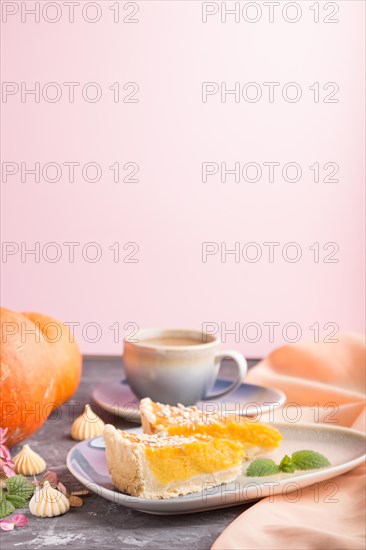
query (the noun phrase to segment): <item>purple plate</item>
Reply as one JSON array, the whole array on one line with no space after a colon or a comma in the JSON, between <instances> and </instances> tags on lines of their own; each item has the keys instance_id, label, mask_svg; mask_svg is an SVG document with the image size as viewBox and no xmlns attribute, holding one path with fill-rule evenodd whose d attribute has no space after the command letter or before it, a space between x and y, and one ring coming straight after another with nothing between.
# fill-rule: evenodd
<instances>
[{"instance_id":1,"label":"purple plate","mask_svg":"<svg viewBox=\"0 0 366 550\"><path fill-rule=\"evenodd\" d=\"M342 474L361 464L365 459L365 435L352 429L323 424L304 424L276 423L272 424L279 429L283 436L282 444L270 456L278 463L285 454L291 455L294 451L305 449L313 449L325 455L332 462L330 466L317 470L297 471L293 474L280 473L270 476L248 478L245 474L248 463L244 464L243 473L233 483L216 486L205 485L201 491L183 496L165 499L147 499L131 496L120 492L113 486L107 467L103 437L86 440L76 444L70 451L67 457L67 467L76 478L91 491L108 500L143 512L162 515L200 512L242 504L275 494L282 494L288 501L287 494L296 491L301 493L301 489L315 483L321 482ZM327 494L329 499L331 495L330 489ZM142 431L139 427L133 431Z\"/></svg>"}]
</instances>

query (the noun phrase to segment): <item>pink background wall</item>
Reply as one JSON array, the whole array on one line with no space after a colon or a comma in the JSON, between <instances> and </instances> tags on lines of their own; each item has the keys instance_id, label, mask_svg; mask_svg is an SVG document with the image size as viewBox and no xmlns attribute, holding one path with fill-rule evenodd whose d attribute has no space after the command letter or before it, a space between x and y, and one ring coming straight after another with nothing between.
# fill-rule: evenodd
<instances>
[{"instance_id":1,"label":"pink background wall","mask_svg":"<svg viewBox=\"0 0 366 550\"><path fill-rule=\"evenodd\" d=\"M299 324L303 338L314 339L314 323L319 323L321 341L336 330L364 330L363 307L364 248L363 207L364 154L364 2L337 2L339 23L323 23L324 17L332 14L320 3L320 23L316 23L308 2L298 2L302 10L300 21L288 24L282 16L283 1L271 24L263 2L256 2L263 12L257 23L235 22L232 16L223 24L219 14L208 17L207 23L202 23L202 2L139 1L138 23L113 23L112 1L97 2L102 16L94 25L82 19L81 7L75 9L75 23L68 23L68 9L60 1L61 21L49 24L42 15L38 24L30 16L21 23L21 2L13 2L20 10L2 23L2 77L5 82L25 83L29 88L55 81L62 87L62 98L54 103L28 96L22 103L20 92L2 99L2 241L2 304L17 310L39 310L80 325L74 330L84 353L120 354L123 339L134 326L172 326L201 328L206 321L241 333L226 335L226 345L242 350L248 357L260 357L277 344L296 337L294 326L283 337L282 329L288 322ZM263 167L262 179L258 182L234 181L233 175L223 184L217 174L202 182L202 162L233 164L255 162ZM202 103L202 82L227 82L227 87L256 81L264 94L257 104L227 96L227 103L221 102L219 92ZM255 241L263 256L255 264L230 255L222 262L219 253L202 260L202 242L227 243L227 248ZM22 183L20 165L23 161L28 167L55 162L63 167L61 180L51 183L41 176L38 184L30 174ZM102 170L101 180L93 183L83 179L80 167L75 169L75 182L70 182L65 162L98 163ZM139 83L138 103L114 102L110 85L119 81L122 94L125 82ZM110 166L119 161L121 168L130 161L139 164L138 182L114 182ZM338 182L314 182L313 163L339 165ZM138 243L137 263L115 262L110 246L119 241L123 259L132 249L122 250L126 242ZM94 104L83 99L80 89L88 82L98 82L104 95ZM280 171L287 162L297 162L303 170L298 183L285 182ZM284 100L280 91L287 82L297 82L303 95L296 104ZM297 263L283 260L281 252L288 242L296 242L303 255ZM95 264L82 257L81 248L89 242L96 242L103 256ZM281 163L274 182L269 182L263 162ZM334 88L322 89L327 82L338 83L337 103L322 102ZM73 103L69 103L64 82L79 82ZM337 263L323 262L334 246L323 251L323 244L335 242ZM33 247L40 242L39 263L30 254L22 258L21 249ZM278 82L273 103L269 102L266 82ZM78 242L74 262L70 262L66 242ZM19 164L19 172L6 178L7 162ZM272 263L265 242L278 242ZM51 242L58 243L59 262L50 262L57 249L43 246ZM320 102L314 102L313 82L320 82ZM320 243L320 261L314 262L313 242ZM135 9L121 1L121 18ZM271 339L267 322L279 323ZM98 323L99 338L90 323ZM321 180L332 170L321 170ZM56 17L52 7L46 17ZM86 249L92 259L95 249Z\"/></svg>"}]
</instances>

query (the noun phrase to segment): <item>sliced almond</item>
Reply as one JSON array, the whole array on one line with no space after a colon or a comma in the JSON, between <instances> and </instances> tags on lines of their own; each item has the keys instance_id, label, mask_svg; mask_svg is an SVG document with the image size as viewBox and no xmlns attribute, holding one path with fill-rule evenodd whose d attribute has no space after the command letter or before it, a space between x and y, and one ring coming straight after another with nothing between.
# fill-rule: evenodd
<instances>
[{"instance_id":1,"label":"sliced almond","mask_svg":"<svg viewBox=\"0 0 366 550\"><path fill-rule=\"evenodd\" d=\"M73 496L79 496L86 495L90 494L90 491L87 489L79 489L81 490L72 491L71 494Z\"/></svg>"},{"instance_id":2,"label":"sliced almond","mask_svg":"<svg viewBox=\"0 0 366 550\"><path fill-rule=\"evenodd\" d=\"M73 507L80 507L83 505L83 501L80 497L72 495L69 498L70 506Z\"/></svg>"}]
</instances>

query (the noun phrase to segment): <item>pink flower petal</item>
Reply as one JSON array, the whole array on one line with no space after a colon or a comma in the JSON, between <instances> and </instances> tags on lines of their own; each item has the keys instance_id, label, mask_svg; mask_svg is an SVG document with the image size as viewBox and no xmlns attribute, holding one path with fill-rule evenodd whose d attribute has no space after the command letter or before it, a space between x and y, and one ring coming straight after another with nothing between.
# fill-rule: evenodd
<instances>
[{"instance_id":1,"label":"pink flower petal","mask_svg":"<svg viewBox=\"0 0 366 550\"><path fill-rule=\"evenodd\" d=\"M52 471L46 471L40 479L41 484L42 486L45 481L48 481L53 488L56 488L58 483L58 477L56 473Z\"/></svg>"},{"instance_id":2,"label":"pink flower petal","mask_svg":"<svg viewBox=\"0 0 366 550\"><path fill-rule=\"evenodd\" d=\"M68 493L66 487L60 482L59 483L58 481L57 488L60 492L66 496L67 496Z\"/></svg>"},{"instance_id":3,"label":"pink flower petal","mask_svg":"<svg viewBox=\"0 0 366 550\"><path fill-rule=\"evenodd\" d=\"M5 519L0 521L0 529L4 530L5 531L9 531L14 529L14 523L10 522L10 521Z\"/></svg>"},{"instance_id":4,"label":"pink flower petal","mask_svg":"<svg viewBox=\"0 0 366 550\"><path fill-rule=\"evenodd\" d=\"M8 478L12 477L16 475L14 471L8 465L4 464L3 463L2 468L4 473Z\"/></svg>"},{"instance_id":5,"label":"pink flower petal","mask_svg":"<svg viewBox=\"0 0 366 550\"><path fill-rule=\"evenodd\" d=\"M5 445L1 444L0 445L0 454L1 458L9 460L11 460L11 454L9 450Z\"/></svg>"},{"instance_id":6,"label":"pink flower petal","mask_svg":"<svg viewBox=\"0 0 366 550\"><path fill-rule=\"evenodd\" d=\"M9 449L4 445L0 445L0 458L2 458L4 460L11 460L11 455Z\"/></svg>"},{"instance_id":7,"label":"pink flower petal","mask_svg":"<svg viewBox=\"0 0 366 550\"><path fill-rule=\"evenodd\" d=\"M8 428L2 429L4 428L0 428L0 444L2 444L6 442L7 436Z\"/></svg>"},{"instance_id":8,"label":"pink flower petal","mask_svg":"<svg viewBox=\"0 0 366 550\"><path fill-rule=\"evenodd\" d=\"M28 524L29 523L29 519L22 514L16 514L12 516L12 522L13 522L15 526L23 526Z\"/></svg>"}]
</instances>

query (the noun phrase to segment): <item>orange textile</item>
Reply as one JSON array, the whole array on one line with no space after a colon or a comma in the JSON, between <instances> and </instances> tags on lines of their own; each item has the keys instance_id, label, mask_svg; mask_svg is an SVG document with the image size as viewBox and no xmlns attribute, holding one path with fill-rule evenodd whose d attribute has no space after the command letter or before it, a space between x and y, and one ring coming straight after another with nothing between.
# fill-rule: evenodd
<instances>
[{"instance_id":1,"label":"orange textile","mask_svg":"<svg viewBox=\"0 0 366 550\"><path fill-rule=\"evenodd\" d=\"M365 550L365 486L366 470L364 465L333 479L337 485L336 502L314 498L314 487L303 488L301 498L296 502L286 501L281 495L261 500L239 516L234 522L227 527L213 545L212 550L309 550ZM365 432L365 359L366 351L365 340L357 334L341 334L338 343L318 343L287 345L276 350L249 372L246 382L279 388L286 393L288 405L301 406L301 422L329 422L330 415L333 423ZM281 409L276 409L274 418L283 421Z\"/></svg>"}]
</instances>

